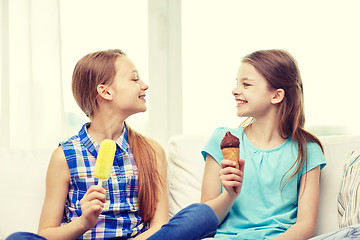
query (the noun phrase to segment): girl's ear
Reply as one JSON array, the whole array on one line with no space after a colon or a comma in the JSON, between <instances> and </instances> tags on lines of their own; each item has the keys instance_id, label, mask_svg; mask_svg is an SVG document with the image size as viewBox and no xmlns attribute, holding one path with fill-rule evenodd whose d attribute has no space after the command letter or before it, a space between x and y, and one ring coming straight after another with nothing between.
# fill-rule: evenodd
<instances>
[{"instance_id":1,"label":"girl's ear","mask_svg":"<svg viewBox=\"0 0 360 240\"><path fill-rule=\"evenodd\" d=\"M276 104L281 103L285 96L285 92L284 89L278 89L274 91L276 92L275 93L272 99L271 98L271 103Z\"/></svg>"},{"instance_id":2,"label":"girl's ear","mask_svg":"<svg viewBox=\"0 0 360 240\"><path fill-rule=\"evenodd\" d=\"M108 89L108 87L102 84L99 84L97 87L97 91L99 96L104 99L108 100L112 100L112 97L111 90Z\"/></svg>"}]
</instances>

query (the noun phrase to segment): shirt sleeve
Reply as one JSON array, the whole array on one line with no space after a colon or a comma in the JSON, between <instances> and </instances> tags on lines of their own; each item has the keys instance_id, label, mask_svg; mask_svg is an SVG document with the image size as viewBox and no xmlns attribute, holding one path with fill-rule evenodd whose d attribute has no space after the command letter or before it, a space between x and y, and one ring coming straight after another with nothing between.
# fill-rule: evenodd
<instances>
[{"instance_id":1,"label":"shirt sleeve","mask_svg":"<svg viewBox=\"0 0 360 240\"><path fill-rule=\"evenodd\" d=\"M325 167L326 163L323 152L318 144L314 142L311 142L307 144L307 164L304 165L300 173L300 177L301 176L314 168L320 165L320 170L321 170Z\"/></svg>"},{"instance_id":2,"label":"shirt sleeve","mask_svg":"<svg viewBox=\"0 0 360 240\"><path fill-rule=\"evenodd\" d=\"M221 162L224 158L221 152L220 145L222 139L225 135L225 134L228 130L227 128L222 127L218 128L217 128L212 135L203 149L201 153L204 159L205 162L207 154L211 155L220 165Z\"/></svg>"}]
</instances>

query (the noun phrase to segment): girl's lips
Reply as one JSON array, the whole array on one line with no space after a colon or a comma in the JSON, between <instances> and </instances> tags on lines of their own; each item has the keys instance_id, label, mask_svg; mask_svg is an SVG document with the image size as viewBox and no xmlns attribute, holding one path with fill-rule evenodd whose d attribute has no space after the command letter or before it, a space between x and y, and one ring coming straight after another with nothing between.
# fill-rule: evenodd
<instances>
[{"instance_id":1,"label":"girl's lips","mask_svg":"<svg viewBox=\"0 0 360 240\"><path fill-rule=\"evenodd\" d=\"M145 96L147 95L140 95L139 98L145 101L146 101Z\"/></svg>"},{"instance_id":2,"label":"girl's lips","mask_svg":"<svg viewBox=\"0 0 360 240\"><path fill-rule=\"evenodd\" d=\"M239 104L244 104L248 102L245 100L240 99L236 99L236 102Z\"/></svg>"},{"instance_id":3,"label":"girl's lips","mask_svg":"<svg viewBox=\"0 0 360 240\"><path fill-rule=\"evenodd\" d=\"M245 100L240 99L236 99L236 101L237 105L235 106L239 107L247 103L247 101Z\"/></svg>"}]
</instances>

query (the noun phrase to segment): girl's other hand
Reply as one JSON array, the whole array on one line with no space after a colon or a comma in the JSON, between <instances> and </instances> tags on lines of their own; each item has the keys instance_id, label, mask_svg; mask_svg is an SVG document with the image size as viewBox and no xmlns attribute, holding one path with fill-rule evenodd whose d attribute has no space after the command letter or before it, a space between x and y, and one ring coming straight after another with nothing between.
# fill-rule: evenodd
<instances>
[{"instance_id":1,"label":"girl's other hand","mask_svg":"<svg viewBox=\"0 0 360 240\"><path fill-rule=\"evenodd\" d=\"M240 169L235 168L236 164L234 161L225 159L221 161L221 166L222 168L219 173L221 183L230 196L235 198L240 194L243 178L244 167L245 161L241 159L239 159L239 161Z\"/></svg>"},{"instance_id":2,"label":"girl's other hand","mask_svg":"<svg viewBox=\"0 0 360 240\"><path fill-rule=\"evenodd\" d=\"M82 214L80 218L82 218L82 223L84 227L88 230L92 228L96 225L98 218L103 208L106 201L106 192L104 188L100 186L96 185L92 185L87 191L83 197L80 202L81 204L81 208Z\"/></svg>"}]
</instances>

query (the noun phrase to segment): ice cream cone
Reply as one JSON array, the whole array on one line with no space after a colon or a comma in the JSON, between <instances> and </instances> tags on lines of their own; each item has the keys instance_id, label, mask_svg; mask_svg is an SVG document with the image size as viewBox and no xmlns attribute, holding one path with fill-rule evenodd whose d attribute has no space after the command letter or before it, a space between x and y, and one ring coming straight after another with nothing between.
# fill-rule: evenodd
<instances>
[{"instance_id":1,"label":"ice cream cone","mask_svg":"<svg viewBox=\"0 0 360 240\"><path fill-rule=\"evenodd\" d=\"M224 159L231 160L235 161L236 163L236 168L239 169L239 161L238 163L239 157L239 148L237 147L228 147L230 148L225 148L221 149L221 151L224 157Z\"/></svg>"}]
</instances>

